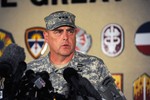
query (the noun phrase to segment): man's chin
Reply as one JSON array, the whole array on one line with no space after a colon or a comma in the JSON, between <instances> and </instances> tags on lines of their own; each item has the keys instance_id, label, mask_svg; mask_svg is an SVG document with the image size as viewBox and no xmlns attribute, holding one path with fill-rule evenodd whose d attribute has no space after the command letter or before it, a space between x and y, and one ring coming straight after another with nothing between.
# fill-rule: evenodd
<instances>
[{"instance_id":1,"label":"man's chin","mask_svg":"<svg viewBox=\"0 0 150 100\"><path fill-rule=\"evenodd\" d=\"M69 56L74 53L70 51L69 52L65 51L66 52L61 52L61 55L65 56Z\"/></svg>"}]
</instances>

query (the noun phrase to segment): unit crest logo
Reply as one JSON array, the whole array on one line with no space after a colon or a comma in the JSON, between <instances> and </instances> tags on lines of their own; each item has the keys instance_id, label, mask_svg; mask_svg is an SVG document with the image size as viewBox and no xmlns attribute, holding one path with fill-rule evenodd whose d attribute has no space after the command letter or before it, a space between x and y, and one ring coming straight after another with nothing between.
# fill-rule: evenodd
<instances>
[{"instance_id":1,"label":"unit crest logo","mask_svg":"<svg viewBox=\"0 0 150 100\"><path fill-rule=\"evenodd\" d=\"M45 28L39 27L32 27L34 28L30 28L25 31L25 42L28 50L32 56L33 57L36 59L40 57L43 53L43 49L45 51L47 47L47 45L44 40L43 32L45 31Z\"/></svg>"},{"instance_id":2,"label":"unit crest logo","mask_svg":"<svg viewBox=\"0 0 150 100\"><path fill-rule=\"evenodd\" d=\"M87 53L90 48L92 43L92 39L91 35L87 34L85 30L84 30L79 27L78 26L77 31L78 31L76 35L76 51L82 52L83 53Z\"/></svg>"},{"instance_id":3,"label":"unit crest logo","mask_svg":"<svg viewBox=\"0 0 150 100\"><path fill-rule=\"evenodd\" d=\"M14 43L14 40L12 34L8 32L1 29L0 30L0 58L2 55L4 50L9 44Z\"/></svg>"},{"instance_id":4,"label":"unit crest logo","mask_svg":"<svg viewBox=\"0 0 150 100\"><path fill-rule=\"evenodd\" d=\"M134 99L132 100L150 100L150 76L147 74L145 73L143 74L134 81L133 86L133 90L134 98L133 96Z\"/></svg>"},{"instance_id":5,"label":"unit crest logo","mask_svg":"<svg viewBox=\"0 0 150 100\"><path fill-rule=\"evenodd\" d=\"M122 27L116 24L110 24L106 26L105 26L102 32L101 40L102 40L101 42L102 50L104 53L105 54L108 56L113 57L117 56L122 52L124 45L124 36L123 29L121 28Z\"/></svg>"},{"instance_id":6,"label":"unit crest logo","mask_svg":"<svg viewBox=\"0 0 150 100\"><path fill-rule=\"evenodd\" d=\"M115 79L115 83L120 90L123 91L123 74L121 73L112 73L112 77Z\"/></svg>"},{"instance_id":7,"label":"unit crest logo","mask_svg":"<svg viewBox=\"0 0 150 100\"><path fill-rule=\"evenodd\" d=\"M138 50L142 53L146 55L150 56L150 22L147 22L145 23L139 27L137 31L136 30L135 39L135 44Z\"/></svg>"}]
</instances>

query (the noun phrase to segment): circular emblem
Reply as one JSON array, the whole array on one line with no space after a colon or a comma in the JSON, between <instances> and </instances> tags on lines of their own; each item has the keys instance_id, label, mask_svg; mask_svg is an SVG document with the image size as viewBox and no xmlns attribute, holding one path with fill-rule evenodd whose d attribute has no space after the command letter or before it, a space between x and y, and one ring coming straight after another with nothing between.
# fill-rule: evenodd
<instances>
[{"instance_id":1,"label":"circular emblem","mask_svg":"<svg viewBox=\"0 0 150 100\"><path fill-rule=\"evenodd\" d=\"M105 26L102 32L101 39L102 41L101 42L102 50L104 53L105 54L108 56L113 57L117 56L122 52L124 45L124 36L123 29L121 28L122 27L116 24L110 24L106 26Z\"/></svg>"},{"instance_id":2,"label":"circular emblem","mask_svg":"<svg viewBox=\"0 0 150 100\"><path fill-rule=\"evenodd\" d=\"M142 53L146 55L150 55L150 22L146 22L148 23L145 23L139 27L137 31L136 30L135 39L135 44L138 50Z\"/></svg>"},{"instance_id":3,"label":"circular emblem","mask_svg":"<svg viewBox=\"0 0 150 100\"><path fill-rule=\"evenodd\" d=\"M76 35L76 51L82 52L83 53L87 53L90 48L92 43L92 39L90 35L86 33L86 31L82 29L79 27L78 26L77 31L78 31Z\"/></svg>"}]
</instances>

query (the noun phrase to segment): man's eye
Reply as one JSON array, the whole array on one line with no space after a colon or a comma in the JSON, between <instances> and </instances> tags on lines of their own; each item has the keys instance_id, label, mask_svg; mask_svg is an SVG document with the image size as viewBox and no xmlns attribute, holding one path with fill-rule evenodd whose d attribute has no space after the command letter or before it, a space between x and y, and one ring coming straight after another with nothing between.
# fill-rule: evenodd
<instances>
[{"instance_id":1,"label":"man's eye","mask_svg":"<svg viewBox=\"0 0 150 100\"><path fill-rule=\"evenodd\" d=\"M59 34L62 33L62 30L55 30L54 32L55 34Z\"/></svg>"},{"instance_id":2,"label":"man's eye","mask_svg":"<svg viewBox=\"0 0 150 100\"><path fill-rule=\"evenodd\" d=\"M69 33L74 33L76 31L73 29L68 30Z\"/></svg>"}]
</instances>

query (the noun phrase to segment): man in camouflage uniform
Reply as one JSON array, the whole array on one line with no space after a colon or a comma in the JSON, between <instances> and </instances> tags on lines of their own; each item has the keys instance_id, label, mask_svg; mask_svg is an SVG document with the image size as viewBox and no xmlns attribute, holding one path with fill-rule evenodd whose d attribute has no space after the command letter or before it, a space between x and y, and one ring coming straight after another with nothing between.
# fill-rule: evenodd
<instances>
[{"instance_id":1,"label":"man in camouflage uniform","mask_svg":"<svg viewBox=\"0 0 150 100\"><path fill-rule=\"evenodd\" d=\"M51 82L54 89L54 92L64 95L68 98L69 91L69 87L67 81L64 79L63 74L64 69L68 68L69 67L73 68L77 70L78 74L85 78L89 80L89 81L94 87L97 92L101 95L103 99L110 100L126 100L123 94L120 90L116 88L116 86L113 81L109 80L111 85L108 87L113 86L112 88L108 88L107 85L109 84L105 84L106 86L103 85L105 78L109 76L111 77L111 75L107 68L101 59L94 56L88 55L83 54L76 51L75 52L76 40L76 34L77 32L75 22L75 15L65 11L59 11L51 14L45 18L46 26L46 30L44 33L44 37L46 42L48 43L50 50L49 54L44 57L42 57L29 63L28 64L28 68L33 70L36 72L46 71L49 73L50 79ZM99 100L97 99L88 99L91 100Z\"/></svg>"}]
</instances>

